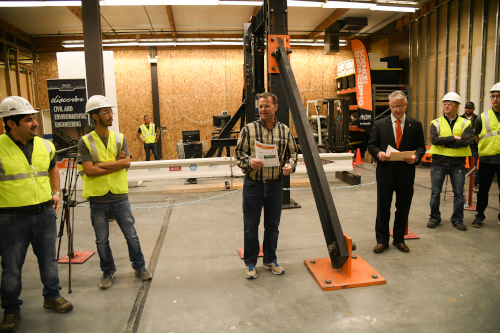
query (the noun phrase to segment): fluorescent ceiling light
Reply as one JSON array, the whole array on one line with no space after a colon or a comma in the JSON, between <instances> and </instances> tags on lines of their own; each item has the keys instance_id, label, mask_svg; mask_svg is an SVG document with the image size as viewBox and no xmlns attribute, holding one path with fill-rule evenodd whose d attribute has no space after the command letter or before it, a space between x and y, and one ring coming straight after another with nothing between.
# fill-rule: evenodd
<instances>
[{"instance_id":1,"label":"fluorescent ceiling light","mask_svg":"<svg viewBox=\"0 0 500 333\"><path fill-rule=\"evenodd\" d=\"M213 40L212 43L212 45L243 45L243 41L227 41Z\"/></svg>"},{"instance_id":2,"label":"fluorescent ceiling light","mask_svg":"<svg viewBox=\"0 0 500 333\"><path fill-rule=\"evenodd\" d=\"M82 43L80 44L63 44L62 46L66 48L77 48L84 47L84 44Z\"/></svg>"},{"instance_id":3,"label":"fluorescent ceiling light","mask_svg":"<svg viewBox=\"0 0 500 333\"><path fill-rule=\"evenodd\" d=\"M287 2L288 7L323 7L324 2L308 1L289 0Z\"/></svg>"},{"instance_id":4,"label":"fluorescent ceiling light","mask_svg":"<svg viewBox=\"0 0 500 333\"><path fill-rule=\"evenodd\" d=\"M176 46L176 43L174 42L139 42L138 45L141 46Z\"/></svg>"},{"instance_id":5,"label":"fluorescent ceiling light","mask_svg":"<svg viewBox=\"0 0 500 333\"><path fill-rule=\"evenodd\" d=\"M412 7L392 6L388 6L377 4L379 5L374 5L370 7L370 10L381 11L386 11L405 12L409 12L414 13L416 9L417 8Z\"/></svg>"},{"instance_id":6,"label":"fluorescent ceiling light","mask_svg":"<svg viewBox=\"0 0 500 333\"><path fill-rule=\"evenodd\" d=\"M211 45L211 42L209 41L205 42L178 42L177 41L176 46L191 45Z\"/></svg>"},{"instance_id":7,"label":"fluorescent ceiling light","mask_svg":"<svg viewBox=\"0 0 500 333\"><path fill-rule=\"evenodd\" d=\"M262 6L263 2L264 1L219 1L219 5L239 5L256 6Z\"/></svg>"},{"instance_id":8,"label":"fluorescent ceiling light","mask_svg":"<svg viewBox=\"0 0 500 333\"><path fill-rule=\"evenodd\" d=\"M165 4L168 5L218 5L218 0L167 0Z\"/></svg>"},{"instance_id":9,"label":"fluorescent ceiling light","mask_svg":"<svg viewBox=\"0 0 500 333\"><path fill-rule=\"evenodd\" d=\"M373 3L352 2L346 1L329 1L323 5L323 8L339 8L360 9L367 9L373 6L375 4Z\"/></svg>"},{"instance_id":10,"label":"fluorescent ceiling light","mask_svg":"<svg viewBox=\"0 0 500 333\"><path fill-rule=\"evenodd\" d=\"M124 43L109 43L103 44L103 47L118 46L138 46L138 42L126 42Z\"/></svg>"},{"instance_id":11,"label":"fluorescent ceiling light","mask_svg":"<svg viewBox=\"0 0 500 333\"><path fill-rule=\"evenodd\" d=\"M0 7L36 7L57 6L81 6L81 1L0 1Z\"/></svg>"}]
</instances>

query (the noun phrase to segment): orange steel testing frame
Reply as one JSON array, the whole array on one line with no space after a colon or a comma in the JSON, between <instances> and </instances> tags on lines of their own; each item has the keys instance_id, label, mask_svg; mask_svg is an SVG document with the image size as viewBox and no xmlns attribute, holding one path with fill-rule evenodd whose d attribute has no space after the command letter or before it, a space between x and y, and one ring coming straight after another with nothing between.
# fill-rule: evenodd
<instances>
[{"instance_id":1,"label":"orange steel testing frame","mask_svg":"<svg viewBox=\"0 0 500 333\"><path fill-rule=\"evenodd\" d=\"M278 64L276 59L272 54L275 52L273 51L279 48L278 42L278 38L282 38L286 48L290 50L290 35L274 35L270 34L269 33L267 42L268 44L268 50L273 52L268 52L268 62L269 64L268 69L269 73L279 73ZM288 53L288 59L290 62L290 53Z\"/></svg>"},{"instance_id":2,"label":"orange steel testing frame","mask_svg":"<svg viewBox=\"0 0 500 333\"><path fill-rule=\"evenodd\" d=\"M339 269L332 268L332 266L330 258L325 258L309 260L305 260L304 263L323 291L334 290L384 284L386 284L386 279L384 278L364 260L360 256L352 255L352 250L353 244L352 239L344 233L345 240L349 250L349 257Z\"/></svg>"},{"instance_id":3,"label":"orange steel testing frame","mask_svg":"<svg viewBox=\"0 0 500 333\"><path fill-rule=\"evenodd\" d=\"M405 240L410 239L420 239L420 237L408 229L408 226L409 222L407 219L407 222L405 232L404 238ZM390 231L390 234L393 238L393 233L394 232Z\"/></svg>"}]
</instances>

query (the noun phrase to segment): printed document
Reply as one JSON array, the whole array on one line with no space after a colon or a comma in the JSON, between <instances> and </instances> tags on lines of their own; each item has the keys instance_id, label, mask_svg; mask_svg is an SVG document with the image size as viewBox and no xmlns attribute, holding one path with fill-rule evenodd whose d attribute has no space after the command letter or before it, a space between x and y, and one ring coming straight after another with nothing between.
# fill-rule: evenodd
<instances>
[{"instance_id":1,"label":"printed document","mask_svg":"<svg viewBox=\"0 0 500 333\"><path fill-rule=\"evenodd\" d=\"M277 153L277 149L276 145L272 144L264 144L257 141L255 141L255 148L256 158L262 162L264 163L264 167L272 167L279 166L279 161Z\"/></svg>"},{"instance_id":2,"label":"printed document","mask_svg":"<svg viewBox=\"0 0 500 333\"><path fill-rule=\"evenodd\" d=\"M388 161L404 161L405 157L406 158L412 157L415 153L415 149L414 151L408 151L400 152L396 149L389 145L386 152L386 155L390 156L392 158Z\"/></svg>"}]
</instances>

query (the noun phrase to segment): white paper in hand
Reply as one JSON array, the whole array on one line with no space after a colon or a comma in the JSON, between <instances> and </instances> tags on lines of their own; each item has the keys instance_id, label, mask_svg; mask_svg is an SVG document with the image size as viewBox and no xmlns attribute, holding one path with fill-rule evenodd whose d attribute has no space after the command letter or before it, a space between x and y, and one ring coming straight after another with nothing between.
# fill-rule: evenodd
<instances>
[{"instance_id":1,"label":"white paper in hand","mask_svg":"<svg viewBox=\"0 0 500 333\"><path fill-rule=\"evenodd\" d=\"M399 152L398 150L389 145L388 145L386 153L386 155L390 156L392 152Z\"/></svg>"}]
</instances>

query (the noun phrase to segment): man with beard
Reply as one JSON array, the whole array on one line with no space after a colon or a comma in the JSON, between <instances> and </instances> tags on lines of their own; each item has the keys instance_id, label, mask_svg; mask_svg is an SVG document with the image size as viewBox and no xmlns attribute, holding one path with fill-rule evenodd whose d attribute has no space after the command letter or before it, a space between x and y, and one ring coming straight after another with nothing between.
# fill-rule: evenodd
<instances>
[{"instance_id":1,"label":"man with beard","mask_svg":"<svg viewBox=\"0 0 500 333\"><path fill-rule=\"evenodd\" d=\"M104 290L111 286L116 269L108 239L109 235L109 226L108 217L110 212L113 214L127 242L129 253L129 257L136 274L143 280L150 280L153 276L147 269L137 233L134 227L135 222L128 199L128 186L126 170L130 165L130 155L125 137L121 132L117 134L109 130L113 120L112 106L106 97L99 95L94 95L87 101L86 112L96 123L95 130L82 137L78 145L78 153L77 162L81 164L79 168L83 181L83 196L90 201L91 219L95 231L97 248L100 259L100 266L103 273L101 277L99 287Z\"/></svg>"},{"instance_id":2,"label":"man with beard","mask_svg":"<svg viewBox=\"0 0 500 333\"><path fill-rule=\"evenodd\" d=\"M460 117L462 117L471 121L471 124L473 127L478 116L474 113L475 109L475 106L473 102L467 102L464 109L464 114ZM478 145L475 141L473 137L472 138L470 144L470 145L472 156L475 160L476 165L477 164L478 158ZM478 173L476 170L474 173L474 192L478 192L479 177ZM472 168L475 166L471 165L469 166Z\"/></svg>"},{"instance_id":3,"label":"man with beard","mask_svg":"<svg viewBox=\"0 0 500 333\"><path fill-rule=\"evenodd\" d=\"M500 170L500 137L498 133L500 130L500 81L490 89L490 95L492 108L482 113L475 123L475 139L478 144L480 158L479 163L479 171L480 175L479 184L479 190L477 196L476 217L471 226L478 228L482 227L485 217L484 213L488 203L489 192L495 173L499 176ZM500 212L498 217L500 221ZM498 183L500 189L500 181Z\"/></svg>"},{"instance_id":4,"label":"man with beard","mask_svg":"<svg viewBox=\"0 0 500 333\"><path fill-rule=\"evenodd\" d=\"M56 214L60 204L59 170L54 159L55 149L52 143L37 136L38 124L35 119L36 111L26 99L16 96L4 98L0 104L0 116L3 120L6 134L0 135L0 250L2 273L0 292L1 296L1 306L4 310L4 316L0 326L0 332L14 332L17 328L20 315L20 306L24 303L20 298L22 287L21 275L28 248L30 243L37 258L41 281L43 285L43 306L65 314L73 309L72 304L60 296L60 290L56 257L56 241L57 237Z\"/></svg>"}]
</instances>

